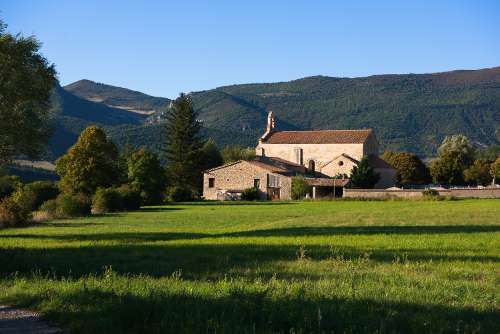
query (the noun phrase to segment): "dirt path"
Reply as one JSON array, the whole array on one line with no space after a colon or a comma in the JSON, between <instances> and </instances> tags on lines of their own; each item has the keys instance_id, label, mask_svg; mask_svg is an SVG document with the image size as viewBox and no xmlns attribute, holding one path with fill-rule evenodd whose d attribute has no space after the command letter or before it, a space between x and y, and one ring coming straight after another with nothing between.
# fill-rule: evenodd
<instances>
[{"instance_id":1,"label":"dirt path","mask_svg":"<svg viewBox=\"0 0 500 334\"><path fill-rule=\"evenodd\" d=\"M47 334L52 334L56 333L60 334L63 332L58 328L54 327L41 320L39 314L35 312L3 305L0 305L0 334L26 334L30 333Z\"/></svg>"}]
</instances>

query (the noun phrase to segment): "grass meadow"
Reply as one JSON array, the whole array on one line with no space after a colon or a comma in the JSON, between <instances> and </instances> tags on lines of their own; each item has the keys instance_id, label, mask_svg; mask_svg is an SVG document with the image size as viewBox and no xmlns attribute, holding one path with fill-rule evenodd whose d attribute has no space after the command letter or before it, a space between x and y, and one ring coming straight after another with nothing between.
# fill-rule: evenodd
<instances>
[{"instance_id":1,"label":"grass meadow","mask_svg":"<svg viewBox=\"0 0 500 334\"><path fill-rule=\"evenodd\" d=\"M48 222L25 228L0 230L0 303L40 310L45 318L74 333L430 333L499 333L500 327L500 200L458 200L454 201L341 201L242 203L198 203L145 208L138 212Z\"/></svg>"}]
</instances>

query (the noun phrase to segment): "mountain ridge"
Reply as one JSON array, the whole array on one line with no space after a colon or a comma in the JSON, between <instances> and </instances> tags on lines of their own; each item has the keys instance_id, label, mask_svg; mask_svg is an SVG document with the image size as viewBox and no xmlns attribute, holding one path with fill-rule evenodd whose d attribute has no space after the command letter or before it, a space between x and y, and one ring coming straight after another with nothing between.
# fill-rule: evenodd
<instances>
[{"instance_id":1,"label":"mountain ridge","mask_svg":"<svg viewBox=\"0 0 500 334\"><path fill-rule=\"evenodd\" d=\"M314 76L283 82L228 85L190 93L195 108L199 113L199 119L203 122L204 134L213 137L220 146L233 143L248 146L255 145L259 135L264 129L268 111L273 110L277 119L278 128L286 130L309 130L373 128L384 149L409 151L425 157L434 155L444 136L459 133L465 134L479 147L500 143L500 66L476 70L458 70L446 72L419 74L385 74L354 78L319 76ZM75 135L85 125L95 123L106 128L113 139L120 145L128 142L134 145L145 145L157 150L163 140L159 125L155 123L167 108L171 100L152 96L139 92L86 80L81 80L65 86L59 94L66 103L59 115L60 122ZM128 110L131 108L143 108L155 105L156 111L149 117ZM72 105L79 107L76 114L67 108ZM125 116L135 115L131 119Z\"/></svg>"}]
</instances>

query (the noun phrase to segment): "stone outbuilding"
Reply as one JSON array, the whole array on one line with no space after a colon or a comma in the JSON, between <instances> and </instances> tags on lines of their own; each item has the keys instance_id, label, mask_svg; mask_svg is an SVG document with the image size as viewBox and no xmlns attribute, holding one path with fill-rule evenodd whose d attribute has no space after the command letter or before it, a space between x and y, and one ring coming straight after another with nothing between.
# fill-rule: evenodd
<instances>
[{"instance_id":1,"label":"stone outbuilding","mask_svg":"<svg viewBox=\"0 0 500 334\"><path fill-rule=\"evenodd\" d=\"M242 160L234 162L205 171L204 174L203 194L205 199L210 200L231 200L240 199L242 193L245 189L254 188L258 189L259 199L263 200L267 199L276 200L287 200L291 199L291 191L292 177L297 176L302 176L306 182L311 186L311 198L333 196L335 192L338 196L342 194L342 188L350 181L347 179L335 179L323 177L319 177L315 174L310 174L305 167L279 158L267 157L257 157L253 160L246 161Z\"/></svg>"}]
</instances>

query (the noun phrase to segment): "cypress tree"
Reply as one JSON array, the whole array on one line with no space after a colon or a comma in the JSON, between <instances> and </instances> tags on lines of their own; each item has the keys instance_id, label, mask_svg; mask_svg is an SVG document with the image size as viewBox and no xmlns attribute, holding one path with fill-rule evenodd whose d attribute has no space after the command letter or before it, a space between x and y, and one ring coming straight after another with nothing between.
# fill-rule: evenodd
<instances>
[{"instance_id":1,"label":"cypress tree","mask_svg":"<svg viewBox=\"0 0 500 334\"><path fill-rule=\"evenodd\" d=\"M172 104L166 115L166 141L165 155L167 162L167 175L170 187L168 192L171 200L188 200L197 195L197 189L201 175L201 150L204 143L199 134L201 126L197 119L197 113L194 109L190 97L182 93Z\"/></svg>"}]
</instances>

